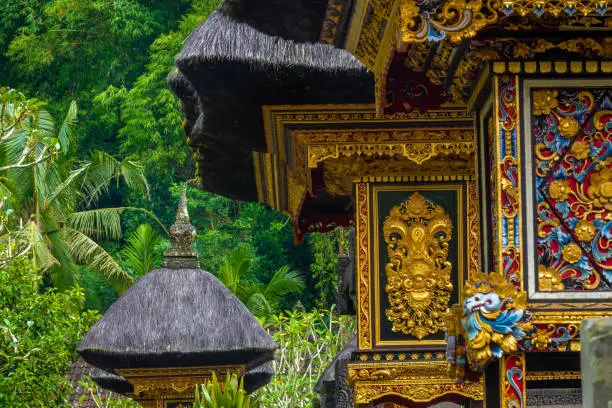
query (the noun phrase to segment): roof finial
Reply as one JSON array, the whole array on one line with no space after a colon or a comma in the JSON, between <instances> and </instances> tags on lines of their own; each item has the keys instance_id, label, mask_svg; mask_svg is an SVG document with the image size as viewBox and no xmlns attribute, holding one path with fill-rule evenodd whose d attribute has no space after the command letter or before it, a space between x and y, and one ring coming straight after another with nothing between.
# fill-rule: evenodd
<instances>
[{"instance_id":1,"label":"roof finial","mask_svg":"<svg viewBox=\"0 0 612 408\"><path fill-rule=\"evenodd\" d=\"M176 221L169 230L170 238L170 247L165 251L162 263L162 267L172 269L198 269L199 265L196 252L193 247L196 235L196 231L189 221L186 192L188 183L186 182L183 186L177 210Z\"/></svg>"}]
</instances>

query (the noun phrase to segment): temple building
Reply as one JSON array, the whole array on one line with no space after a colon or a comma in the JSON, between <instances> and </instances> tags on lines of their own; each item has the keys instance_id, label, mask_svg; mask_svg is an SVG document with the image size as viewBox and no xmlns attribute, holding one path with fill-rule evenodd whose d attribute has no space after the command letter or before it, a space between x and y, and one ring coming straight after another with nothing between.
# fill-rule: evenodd
<instances>
[{"instance_id":1,"label":"temple building","mask_svg":"<svg viewBox=\"0 0 612 408\"><path fill-rule=\"evenodd\" d=\"M161 269L153 270L141 278L119 298L85 336L76 350L90 366L90 377L102 388L128 396L145 408L183 408L192 406L196 387L207 382L214 374L221 379L234 374L242 378L245 391L250 393L270 382L274 371L269 361L273 359L276 345L271 337L244 305L213 274L199 269L198 259L193 244L197 233L189 221L185 184L183 188L175 223L170 229L170 247L165 251Z\"/></svg>"},{"instance_id":2,"label":"temple building","mask_svg":"<svg viewBox=\"0 0 612 408\"><path fill-rule=\"evenodd\" d=\"M588 317L612 317L612 35L612 11L605 0L227 0L188 37L168 81L184 105L186 138L195 155L202 189L238 199L263 202L292 218L297 242L310 232L354 227L353 265L347 258L342 263L343 309L356 314L358 333L346 365L346 380L354 407L581 407L579 351L581 322ZM334 387L337 367L318 383L320 391Z\"/></svg>"}]
</instances>

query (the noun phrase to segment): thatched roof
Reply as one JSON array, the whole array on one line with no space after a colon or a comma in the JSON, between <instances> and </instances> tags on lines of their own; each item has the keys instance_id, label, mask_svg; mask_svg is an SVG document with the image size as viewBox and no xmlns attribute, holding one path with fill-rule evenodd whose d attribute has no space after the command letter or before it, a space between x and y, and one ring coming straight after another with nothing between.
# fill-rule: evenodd
<instances>
[{"instance_id":1,"label":"thatched roof","mask_svg":"<svg viewBox=\"0 0 612 408\"><path fill-rule=\"evenodd\" d=\"M268 334L240 301L234 296L210 273L195 269L160 269L148 273L122 295L84 337L78 347L79 354L89 363L106 370L130 367L155 367L244 364L253 367L272 359L276 345Z\"/></svg>"},{"instance_id":2,"label":"thatched roof","mask_svg":"<svg viewBox=\"0 0 612 408\"><path fill-rule=\"evenodd\" d=\"M205 190L244 200L256 201L257 197L251 152L266 150L261 106L292 104L372 103L373 99L373 77L360 62L347 52L329 45L309 42L313 31L296 25L271 23L270 19L293 21L287 16L297 16L300 8L305 7L312 18L304 27L311 27L318 12L318 0L309 6L306 2L261 1L263 9L249 16L247 11L261 2L249 6L245 0L237 0L225 3L190 35L176 61L176 69L171 72L168 79L170 85L180 98L187 119L185 128L191 148L199 153L198 163L202 186ZM266 7L275 10L275 14L265 13Z\"/></svg>"},{"instance_id":3,"label":"thatched roof","mask_svg":"<svg viewBox=\"0 0 612 408\"><path fill-rule=\"evenodd\" d=\"M266 34L301 42L318 42L322 22L329 0L224 0L218 9L237 22L243 22Z\"/></svg>"},{"instance_id":4,"label":"thatched roof","mask_svg":"<svg viewBox=\"0 0 612 408\"><path fill-rule=\"evenodd\" d=\"M264 386L268 384L271 380L274 374L274 370L272 367L271 363L268 362L252 369L245 373L243 377L244 381L244 388L247 393L251 393Z\"/></svg>"},{"instance_id":5,"label":"thatched roof","mask_svg":"<svg viewBox=\"0 0 612 408\"><path fill-rule=\"evenodd\" d=\"M114 389L100 384L97 380L98 372L104 372L89 364L81 359L70 362L70 370L66 377L72 386L72 392L67 398L66 402L71 406L75 408L97 408L98 405L86 388L79 383L86 380L86 376L90 377L106 390L99 390L98 394L103 402L110 398L115 398L119 399L124 397L115 393L122 393L121 388ZM107 372L105 375L115 377L123 380L129 387L128 391L132 391L133 387L122 377L116 376Z\"/></svg>"},{"instance_id":6,"label":"thatched roof","mask_svg":"<svg viewBox=\"0 0 612 408\"><path fill-rule=\"evenodd\" d=\"M133 393L134 389L133 385L129 383L127 379L123 377L106 371L96 367L93 367L90 376L99 386L107 390L120 394Z\"/></svg>"}]
</instances>

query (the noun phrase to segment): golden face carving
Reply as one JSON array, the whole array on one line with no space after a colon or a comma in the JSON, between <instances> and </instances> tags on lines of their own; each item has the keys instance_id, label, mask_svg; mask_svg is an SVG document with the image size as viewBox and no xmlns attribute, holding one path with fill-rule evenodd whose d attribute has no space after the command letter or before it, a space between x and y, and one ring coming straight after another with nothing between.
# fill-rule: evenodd
<instances>
[{"instance_id":1,"label":"golden face carving","mask_svg":"<svg viewBox=\"0 0 612 408\"><path fill-rule=\"evenodd\" d=\"M387 317L393 324L392 330L421 339L426 336L445 329L445 317L448 310L448 304L453 286L450 281L452 265L448 260L448 242L451 238L452 228L451 221L442 208L426 200L417 192L412 195L409 200L399 206L393 207L390 214L385 220L383 227L389 261L385 268L387 280L386 290L391 307L386 310Z\"/></svg>"}]
</instances>

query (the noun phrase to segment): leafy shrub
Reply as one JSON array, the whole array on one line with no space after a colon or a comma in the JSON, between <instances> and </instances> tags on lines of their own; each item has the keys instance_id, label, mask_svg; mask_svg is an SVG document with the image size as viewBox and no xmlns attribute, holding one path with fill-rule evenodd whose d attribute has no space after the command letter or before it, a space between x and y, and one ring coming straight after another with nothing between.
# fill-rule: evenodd
<instances>
[{"instance_id":1,"label":"leafy shrub","mask_svg":"<svg viewBox=\"0 0 612 408\"><path fill-rule=\"evenodd\" d=\"M85 299L82 291L77 288L61 293L43 287L41 276L34 270L32 260L24 255L13 259L0 270L0 407L18 407L22 408L39 407L49 408L66 406L65 398L71 390L70 384L64 377L74 352L74 347L84 334L100 316L94 311L81 312L81 306Z\"/></svg>"},{"instance_id":2,"label":"leafy shrub","mask_svg":"<svg viewBox=\"0 0 612 408\"><path fill-rule=\"evenodd\" d=\"M297 311L283 313L270 319L266 327L279 347L275 359L272 363L275 373L274 378L271 383L258 392L262 406L278 408L310 407L314 394L313 388L321 374L348 342L354 331L354 325L352 319L334 314L333 309L329 311L321 311L315 310L311 312Z\"/></svg>"},{"instance_id":3,"label":"leafy shrub","mask_svg":"<svg viewBox=\"0 0 612 408\"><path fill-rule=\"evenodd\" d=\"M196 388L193 408L259 408L259 402L255 397L247 395L243 387L243 380L238 381L238 377L234 374L226 376L225 384L220 384L214 372L212 378L206 384Z\"/></svg>"},{"instance_id":4,"label":"leafy shrub","mask_svg":"<svg viewBox=\"0 0 612 408\"><path fill-rule=\"evenodd\" d=\"M118 396L111 392L101 389L91 378L86 376L83 381L79 381L79 383L83 388L87 392L80 397L79 402L83 402L84 400L89 399L94 402L95 406L98 408L141 408L141 405L129 398Z\"/></svg>"}]
</instances>

